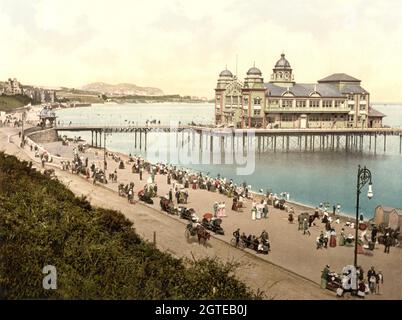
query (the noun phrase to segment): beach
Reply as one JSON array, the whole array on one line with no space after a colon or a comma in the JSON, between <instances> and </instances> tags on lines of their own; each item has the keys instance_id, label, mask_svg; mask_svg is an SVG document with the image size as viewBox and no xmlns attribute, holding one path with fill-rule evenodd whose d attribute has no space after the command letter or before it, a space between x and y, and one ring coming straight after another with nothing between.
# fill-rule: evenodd
<instances>
[{"instance_id":1,"label":"beach","mask_svg":"<svg viewBox=\"0 0 402 320\"><path fill-rule=\"evenodd\" d=\"M145 171L143 181L139 180L138 174L131 173L131 166L118 170L118 163L108 158L107 175L117 169L118 182L95 186L84 178L56 169L57 177L66 181L75 193L87 195L91 202L119 210L134 221L136 229L145 239L152 241L155 230L157 245L163 250L179 256L195 257L208 256L217 256L224 260L234 260L240 262L239 277L255 289L259 288L283 299L322 299L335 297L335 293L325 290L321 290L318 286L322 270L327 263L331 266L331 271L340 272L344 266L353 264L354 247L341 246L325 249L316 250L316 239L325 226L316 219L316 226L310 227L311 236L305 235L297 229L297 219L293 225L288 222L288 214L284 211L269 206L268 219L251 220L251 200L247 201L241 213L231 211L232 200L221 194L198 189L188 189L189 195L187 207L194 208L199 217L208 212L213 212L214 201L226 203L226 215L223 219L222 227L226 231L224 236L214 235L206 248L195 242L188 243L184 236L184 228L186 221L160 211L159 197L154 198L154 204L145 206L141 201L133 205L127 203L127 199L117 196L118 183L135 183L135 193L145 185L148 175ZM372 265L383 272L385 281L380 295L368 295L367 299L402 299L402 280L400 268L402 257L400 248L391 248L390 254L383 254L383 246L378 245L371 255L358 254L358 262L366 273ZM269 233L272 251L267 255L257 254L248 249L243 251L230 246L229 242L233 238L232 234L238 227L242 233L260 235L264 229ZM72 159L72 147L61 146L61 141L43 145L51 153ZM158 186L158 195L166 195L170 188L165 175L155 175L155 181ZM103 151L89 148L83 156L90 158L88 162L103 163ZM6 143L6 136L19 133L15 128L3 128L2 147L9 148L13 145ZM332 223L338 235L343 227L346 234L354 234L354 229L344 226L344 218L340 224ZM23 152L14 145L13 150L21 156L33 159L34 155L26 146ZM305 211L313 213L311 208L292 203L296 218L299 213ZM11 137L11 141L18 141L18 136ZM128 159L126 155L120 154L121 158Z\"/></svg>"}]
</instances>

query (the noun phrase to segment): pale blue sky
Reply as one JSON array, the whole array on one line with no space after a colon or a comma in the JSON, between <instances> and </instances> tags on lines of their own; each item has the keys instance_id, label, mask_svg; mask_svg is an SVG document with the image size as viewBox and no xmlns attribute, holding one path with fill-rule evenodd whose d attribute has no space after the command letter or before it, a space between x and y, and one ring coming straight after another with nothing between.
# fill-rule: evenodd
<instances>
[{"instance_id":1,"label":"pale blue sky","mask_svg":"<svg viewBox=\"0 0 402 320\"><path fill-rule=\"evenodd\" d=\"M0 53L0 80L15 76L23 83L30 84L78 87L88 82L99 81L114 83L127 82L149 86L156 86L167 92L212 97L218 73L227 65L235 73L236 53L239 57L238 76L242 79L253 62L262 70L264 77L268 82L273 66L283 50L294 69L295 80L299 82L313 82L331 73L344 72L363 80L363 86L372 93L372 101L402 101L402 22L402 2L398 0L334 0L330 1L312 0L290 0L286 1L258 0L237 1L213 0L140 1L136 0L0 0L0 36L2 40L2 49Z\"/></svg>"}]
</instances>

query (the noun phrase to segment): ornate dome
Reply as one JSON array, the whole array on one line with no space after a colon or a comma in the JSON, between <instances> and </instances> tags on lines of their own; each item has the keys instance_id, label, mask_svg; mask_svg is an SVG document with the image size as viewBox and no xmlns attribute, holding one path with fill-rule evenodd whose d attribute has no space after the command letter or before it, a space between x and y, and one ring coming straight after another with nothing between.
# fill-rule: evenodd
<instances>
[{"instance_id":1,"label":"ornate dome","mask_svg":"<svg viewBox=\"0 0 402 320\"><path fill-rule=\"evenodd\" d=\"M255 75L260 76L262 75L261 71L257 68L256 67L252 67L247 71L247 75Z\"/></svg>"},{"instance_id":2,"label":"ornate dome","mask_svg":"<svg viewBox=\"0 0 402 320\"><path fill-rule=\"evenodd\" d=\"M290 69L291 67L288 61L285 57L285 55L286 54L282 53L280 58L275 65L275 68L286 68Z\"/></svg>"},{"instance_id":3,"label":"ornate dome","mask_svg":"<svg viewBox=\"0 0 402 320\"><path fill-rule=\"evenodd\" d=\"M219 75L221 77L233 77L233 74L228 70L226 69L222 71Z\"/></svg>"}]
</instances>

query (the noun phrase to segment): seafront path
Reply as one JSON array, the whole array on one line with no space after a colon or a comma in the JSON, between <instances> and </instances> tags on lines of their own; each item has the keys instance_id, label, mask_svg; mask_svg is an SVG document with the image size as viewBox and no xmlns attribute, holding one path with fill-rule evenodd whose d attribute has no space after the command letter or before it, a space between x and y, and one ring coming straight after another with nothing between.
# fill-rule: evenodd
<instances>
[{"instance_id":1,"label":"seafront path","mask_svg":"<svg viewBox=\"0 0 402 320\"><path fill-rule=\"evenodd\" d=\"M207 247L199 246L197 242L187 242L184 236L185 221L161 212L159 205L159 198L154 198L155 202L153 206L146 206L139 202L133 205L128 204L126 199L118 196L116 192L119 183L135 182L135 191L141 190L149 176L144 172L144 180L139 181L139 175L131 173L131 167L121 170L117 169L118 183L110 183L105 186L94 186L84 178L56 169L56 176L78 195L85 195L95 205L118 210L134 221L135 231L151 242L156 231L156 244L161 250L169 252L178 257L186 257L198 259L205 256L218 257L224 261L234 261L240 264L237 273L238 277L254 289L258 288L266 292L268 297L287 299L319 299L334 298L334 293L320 289L318 285L322 268L327 264L331 264L331 270L339 272L343 266L353 263L353 247L340 247L316 250L315 239L325 227L319 222L310 229L311 236L303 235L297 228L297 224L288 224L286 212L269 207L269 219L252 220L250 212L251 202L247 202L243 212L231 212L231 199L219 194L206 191L189 189L189 202L186 206L194 208L199 216L212 211L213 203L225 201L227 217L223 219L224 236L214 236ZM372 265L383 272L385 281L381 289L382 295L367 296L368 299L402 299L402 278L401 274L402 252L399 248L392 248L389 255L383 253L383 246L374 249L374 256L359 255L358 260L366 272ZM227 244L232 237L232 232L238 227L247 234L251 233L258 236L264 229L269 232L272 250L269 255L258 255L248 250L242 251ZM18 144L18 130L10 128L1 128L1 149L24 159L38 160L28 148L21 150L14 144L7 142L7 135L12 135L10 141ZM72 146L66 147L57 142L44 145L49 152L72 158ZM165 195L171 186L167 185L165 175L155 175L158 186L158 194ZM103 162L103 154L101 150L90 149L84 155L97 164ZM113 172L119 164L108 158L108 173ZM308 208L294 205L296 216L299 212L312 211ZM333 223L338 233L343 225ZM346 233L354 233L352 229L345 227Z\"/></svg>"}]
</instances>

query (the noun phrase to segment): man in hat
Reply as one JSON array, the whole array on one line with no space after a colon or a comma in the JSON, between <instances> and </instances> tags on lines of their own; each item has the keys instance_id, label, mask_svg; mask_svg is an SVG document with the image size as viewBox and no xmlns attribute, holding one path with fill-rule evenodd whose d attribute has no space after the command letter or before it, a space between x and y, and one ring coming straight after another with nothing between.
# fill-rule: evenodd
<instances>
[{"instance_id":1,"label":"man in hat","mask_svg":"<svg viewBox=\"0 0 402 320\"><path fill-rule=\"evenodd\" d=\"M385 245L384 252L384 253L388 253L389 255L391 245L392 245L393 240L389 233L386 233L384 241L384 247Z\"/></svg>"},{"instance_id":2,"label":"man in hat","mask_svg":"<svg viewBox=\"0 0 402 320\"><path fill-rule=\"evenodd\" d=\"M371 268L367 273L367 278L369 282L370 293L375 294L376 289L377 285L376 283L377 281L377 274L376 274L374 266L371 266Z\"/></svg>"},{"instance_id":3,"label":"man in hat","mask_svg":"<svg viewBox=\"0 0 402 320\"><path fill-rule=\"evenodd\" d=\"M237 230L233 232L233 236L235 237L236 241L236 247L238 247L240 238L240 228L237 229Z\"/></svg>"}]
</instances>

